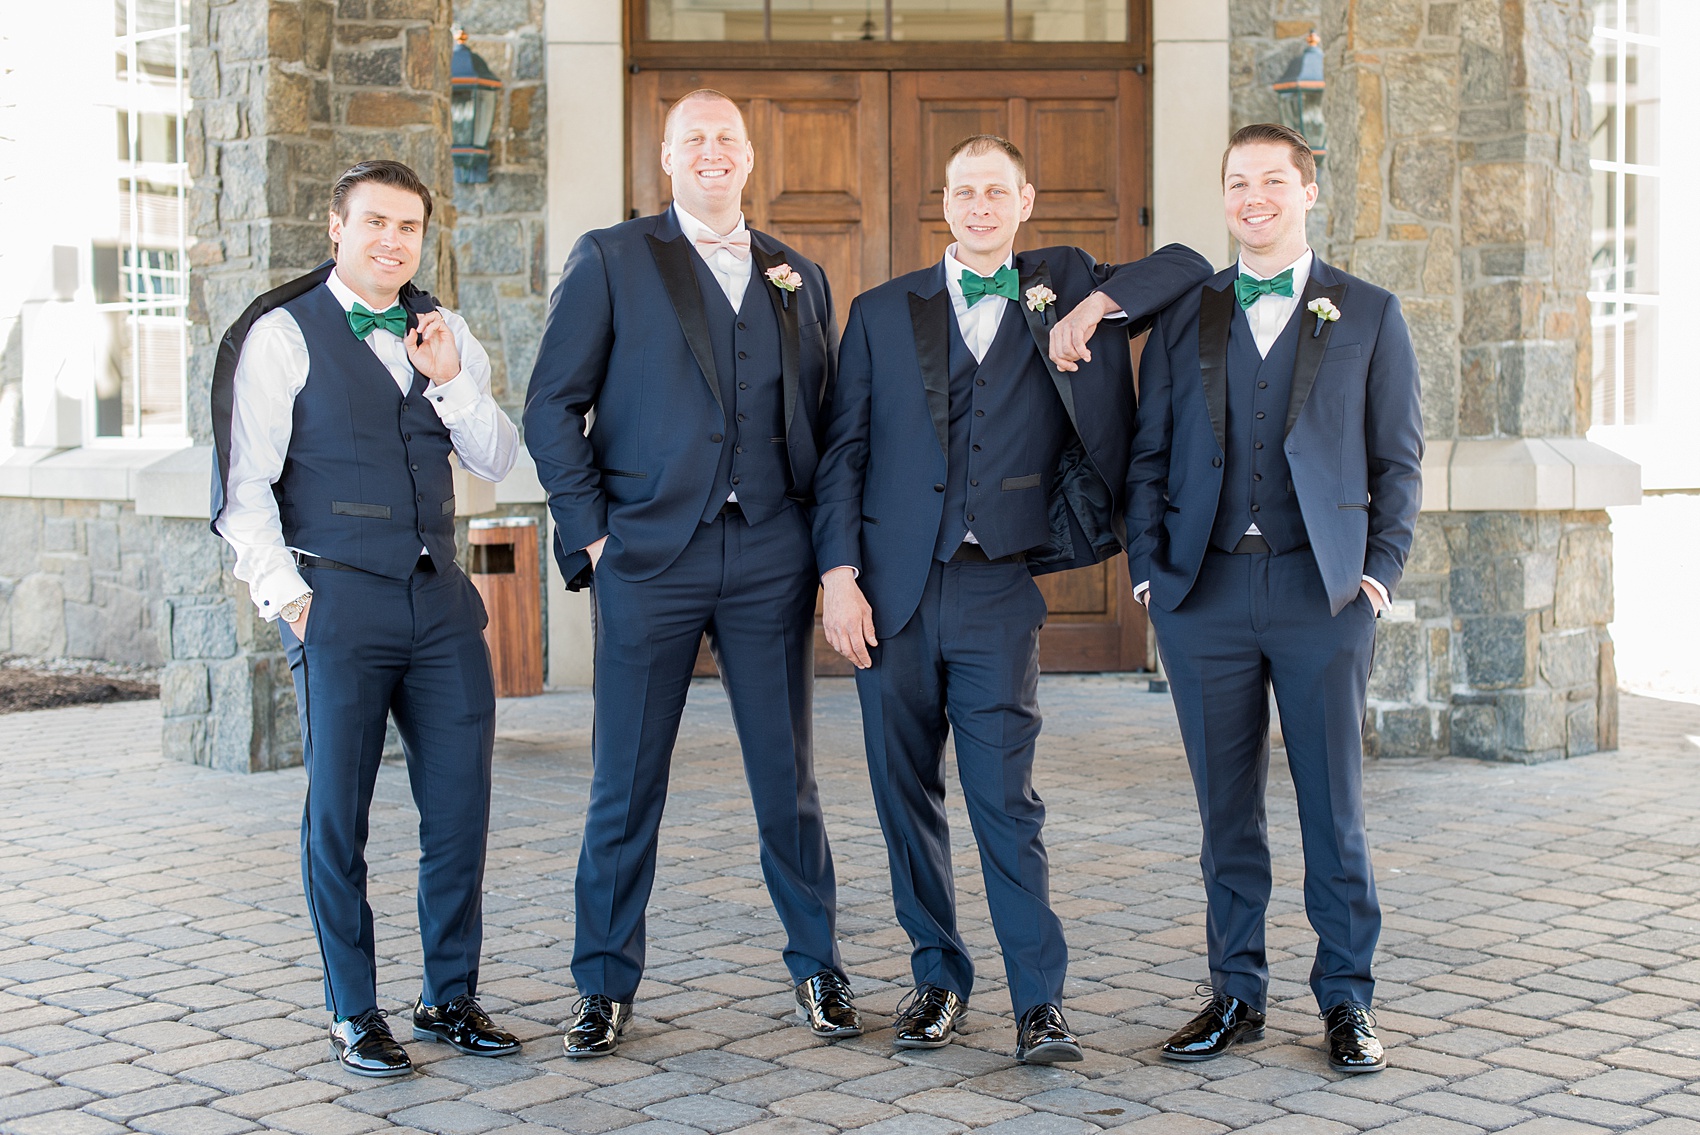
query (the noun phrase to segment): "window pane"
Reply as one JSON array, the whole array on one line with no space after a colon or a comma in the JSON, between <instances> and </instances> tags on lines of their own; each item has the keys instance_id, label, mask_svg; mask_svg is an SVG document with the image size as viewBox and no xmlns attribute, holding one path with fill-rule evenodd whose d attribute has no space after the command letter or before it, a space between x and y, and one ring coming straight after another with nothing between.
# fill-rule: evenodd
<instances>
[{"instance_id":1,"label":"window pane","mask_svg":"<svg viewBox=\"0 0 1700 1135\"><path fill-rule=\"evenodd\" d=\"M1127 0L1014 0L1013 38L1017 41L1095 42L1124 42L1127 37Z\"/></svg>"},{"instance_id":2,"label":"window pane","mask_svg":"<svg viewBox=\"0 0 1700 1135\"><path fill-rule=\"evenodd\" d=\"M181 318L138 315L115 311L102 313L102 340L97 351L95 426L97 436L130 438L177 435L182 429L182 378L186 363L184 322Z\"/></svg>"},{"instance_id":3,"label":"window pane","mask_svg":"<svg viewBox=\"0 0 1700 1135\"><path fill-rule=\"evenodd\" d=\"M1625 108L1624 119L1623 160L1634 164L1659 165L1658 140L1659 49L1644 45L1628 43L1625 70L1627 81L1623 89Z\"/></svg>"},{"instance_id":4,"label":"window pane","mask_svg":"<svg viewBox=\"0 0 1700 1135\"><path fill-rule=\"evenodd\" d=\"M1596 26L1615 29L1618 25L1618 0L1596 0L1594 7L1594 22Z\"/></svg>"},{"instance_id":5,"label":"window pane","mask_svg":"<svg viewBox=\"0 0 1700 1135\"><path fill-rule=\"evenodd\" d=\"M1658 16L1659 10L1659 0L1627 0L1625 18L1625 31L1647 35L1657 35L1660 31Z\"/></svg>"},{"instance_id":6,"label":"window pane","mask_svg":"<svg viewBox=\"0 0 1700 1135\"><path fill-rule=\"evenodd\" d=\"M1006 37L1006 8L1003 0L894 0L892 39L904 41L1004 41Z\"/></svg>"},{"instance_id":7,"label":"window pane","mask_svg":"<svg viewBox=\"0 0 1700 1135\"><path fill-rule=\"evenodd\" d=\"M1624 215L1624 287L1626 291L1641 293L1657 293L1659 288L1657 224L1660 183L1657 177L1630 174L1623 177Z\"/></svg>"},{"instance_id":8,"label":"window pane","mask_svg":"<svg viewBox=\"0 0 1700 1135\"><path fill-rule=\"evenodd\" d=\"M885 39L885 17L884 0L874 3L869 0L773 0L771 14L771 36L772 40L834 42L876 41Z\"/></svg>"},{"instance_id":9,"label":"window pane","mask_svg":"<svg viewBox=\"0 0 1700 1135\"><path fill-rule=\"evenodd\" d=\"M765 38L765 20L762 0L649 0L649 39L659 41L759 41Z\"/></svg>"}]
</instances>

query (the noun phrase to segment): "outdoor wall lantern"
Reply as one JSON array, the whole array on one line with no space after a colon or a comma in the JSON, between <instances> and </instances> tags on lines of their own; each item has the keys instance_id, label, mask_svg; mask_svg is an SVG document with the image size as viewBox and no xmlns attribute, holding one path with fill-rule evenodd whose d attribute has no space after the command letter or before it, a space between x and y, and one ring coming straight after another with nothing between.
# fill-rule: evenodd
<instances>
[{"instance_id":1,"label":"outdoor wall lantern","mask_svg":"<svg viewBox=\"0 0 1700 1135\"><path fill-rule=\"evenodd\" d=\"M1318 165L1322 164L1326 154L1326 131L1322 106L1325 85L1323 69L1323 55L1318 34L1314 30L1307 36L1307 45L1289 65L1279 80L1270 86L1279 98L1282 124L1300 132L1310 144Z\"/></svg>"},{"instance_id":2,"label":"outdoor wall lantern","mask_svg":"<svg viewBox=\"0 0 1700 1135\"><path fill-rule=\"evenodd\" d=\"M489 181L490 140L502 83L483 58L467 47L468 34L458 29L451 59L451 107L452 151L455 179L457 183L484 183Z\"/></svg>"}]
</instances>

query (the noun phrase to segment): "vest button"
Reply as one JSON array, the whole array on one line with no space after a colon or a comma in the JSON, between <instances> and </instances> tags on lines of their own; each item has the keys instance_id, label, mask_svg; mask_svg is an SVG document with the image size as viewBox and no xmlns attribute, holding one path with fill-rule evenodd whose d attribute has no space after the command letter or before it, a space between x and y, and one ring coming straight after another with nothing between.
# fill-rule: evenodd
<instances>
[{"instance_id":1,"label":"vest button","mask_svg":"<svg viewBox=\"0 0 1700 1135\"><path fill-rule=\"evenodd\" d=\"M741 321L736 324L738 330L742 331L747 329L747 325Z\"/></svg>"},{"instance_id":2,"label":"vest button","mask_svg":"<svg viewBox=\"0 0 1700 1135\"><path fill-rule=\"evenodd\" d=\"M983 386L986 384L984 379L976 379L976 386Z\"/></svg>"},{"instance_id":3,"label":"vest button","mask_svg":"<svg viewBox=\"0 0 1700 1135\"><path fill-rule=\"evenodd\" d=\"M1263 479L1261 473L1254 473L1253 477L1254 481L1258 481L1259 482Z\"/></svg>"},{"instance_id":4,"label":"vest button","mask_svg":"<svg viewBox=\"0 0 1700 1135\"><path fill-rule=\"evenodd\" d=\"M419 465L415 463L410 465L410 469L413 471L419 471Z\"/></svg>"},{"instance_id":5,"label":"vest button","mask_svg":"<svg viewBox=\"0 0 1700 1135\"><path fill-rule=\"evenodd\" d=\"M736 417L736 421L743 422L747 420L745 413L739 413Z\"/></svg>"},{"instance_id":6,"label":"vest button","mask_svg":"<svg viewBox=\"0 0 1700 1135\"><path fill-rule=\"evenodd\" d=\"M966 520L970 522L974 522L975 518L974 514L966 514Z\"/></svg>"},{"instance_id":7,"label":"vest button","mask_svg":"<svg viewBox=\"0 0 1700 1135\"><path fill-rule=\"evenodd\" d=\"M748 384L745 382L739 382L738 387L741 391L742 390L748 389Z\"/></svg>"},{"instance_id":8,"label":"vest button","mask_svg":"<svg viewBox=\"0 0 1700 1135\"><path fill-rule=\"evenodd\" d=\"M1252 512L1256 512L1260 511L1260 506L1254 503L1250 506Z\"/></svg>"},{"instance_id":9,"label":"vest button","mask_svg":"<svg viewBox=\"0 0 1700 1135\"><path fill-rule=\"evenodd\" d=\"M737 476L733 476L731 479L731 484L736 485L740 483L740 478Z\"/></svg>"},{"instance_id":10,"label":"vest button","mask_svg":"<svg viewBox=\"0 0 1700 1135\"><path fill-rule=\"evenodd\" d=\"M1256 419L1261 420L1265 419L1265 413L1261 411L1257 411L1255 415Z\"/></svg>"},{"instance_id":11,"label":"vest button","mask_svg":"<svg viewBox=\"0 0 1700 1135\"><path fill-rule=\"evenodd\" d=\"M984 417L984 410L975 410L975 417Z\"/></svg>"},{"instance_id":12,"label":"vest button","mask_svg":"<svg viewBox=\"0 0 1700 1135\"><path fill-rule=\"evenodd\" d=\"M1258 441L1254 443L1254 449L1260 450L1264 448L1264 443Z\"/></svg>"},{"instance_id":13,"label":"vest button","mask_svg":"<svg viewBox=\"0 0 1700 1135\"><path fill-rule=\"evenodd\" d=\"M411 441L411 434L404 434L404 441Z\"/></svg>"},{"instance_id":14,"label":"vest button","mask_svg":"<svg viewBox=\"0 0 1700 1135\"><path fill-rule=\"evenodd\" d=\"M1268 385L1267 381L1260 381L1257 386L1261 389L1265 389Z\"/></svg>"},{"instance_id":15,"label":"vest button","mask_svg":"<svg viewBox=\"0 0 1700 1135\"><path fill-rule=\"evenodd\" d=\"M970 480L969 485L976 488L979 484L979 480Z\"/></svg>"},{"instance_id":16,"label":"vest button","mask_svg":"<svg viewBox=\"0 0 1700 1135\"><path fill-rule=\"evenodd\" d=\"M748 357L747 352L739 351L738 356L739 359L747 359Z\"/></svg>"},{"instance_id":17,"label":"vest button","mask_svg":"<svg viewBox=\"0 0 1700 1135\"><path fill-rule=\"evenodd\" d=\"M942 483L938 483L933 486L935 492L942 493L945 491L945 487Z\"/></svg>"},{"instance_id":18,"label":"vest button","mask_svg":"<svg viewBox=\"0 0 1700 1135\"><path fill-rule=\"evenodd\" d=\"M1213 468L1220 468L1223 463L1223 459L1219 456L1213 457L1211 463Z\"/></svg>"},{"instance_id":19,"label":"vest button","mask_svg":"<svg viewBox=\"0 0 1700 1135\"><path fill-rule=\"evenodd\" d=\"M742 445L736 445L735 448L735 453L742 454L744 451Z\"/></svg>"},{"instance_id":20,"label":"vest button","mask_svg":"<svg viewBox=\"0 0 1700 1135\"><path fill-rule=\"evenodd\" d=\"M973 452L980 452L982 447L978 444L975 444L971 447Z\"/></svg>"},{"instance_id":21,"label":"vest button","mask_svg":"<svg viewBox=\"0 0 1700 1135\"><path fill-rule=\"evenodd\" d=\"M723 440L722 435L718 433L714 433L709 436L710 443L719 443Z\"/></svg>"}]
</instances>

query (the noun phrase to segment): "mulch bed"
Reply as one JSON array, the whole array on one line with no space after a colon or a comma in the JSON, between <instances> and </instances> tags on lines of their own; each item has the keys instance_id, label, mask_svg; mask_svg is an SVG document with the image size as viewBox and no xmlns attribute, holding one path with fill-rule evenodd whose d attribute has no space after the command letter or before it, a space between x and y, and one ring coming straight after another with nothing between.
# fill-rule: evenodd
<instances>
[{"instance_id":1,"label":"mulch bed","mask_svg":"<svg viewBox=\"0 0 1700 1135\"><path fill-rule=\"evenodd\" d=\"M0 667L0 714L96 703L156 699L159 695L158 682L98 673L76 672L49 672L20 668L13 664Z\"/></svg>"}]
</instances>

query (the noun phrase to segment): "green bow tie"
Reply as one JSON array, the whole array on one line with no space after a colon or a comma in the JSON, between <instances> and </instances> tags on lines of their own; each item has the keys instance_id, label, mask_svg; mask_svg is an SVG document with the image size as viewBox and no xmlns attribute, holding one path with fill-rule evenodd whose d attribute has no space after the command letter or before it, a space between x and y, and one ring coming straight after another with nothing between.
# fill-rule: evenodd
<instances>
[{"instance_id":1,"label":"green bow tie","mask_svg":"<svg viewBox=\"0 0 1700 1135\"><path fill-rule=\"evenodd\" d=\"M1290 268L1270 279L1262 280L1241 272L1235 282L1235 290L1241 308L1249 308L1260 298L1265 295L1277 295L1291 298L1293 294L1293 272Z\"/></svg>"},{"instance_id":2,"label":"green bow tie","mask_svg":"<svg viewBox=\"0 0 1700 1135\"><path fill-rule=\"evenodd\" d=\"M380 313L373 313L357 300L346 316L354 334L361 340L366 340L375 328L383 328L400 338L406 330L407 322L405 309L398 303Z\"/></svg>"},{"instance_id":3,"label":"green bow tie","mask_svg":"<svg viewBox=\"0 0 1700 1135\"><path fill-rule=\"evenodd\" d=\"M987 295L999 295L1013 301L1018 297L1019 279L1017 271L1011 266L1000 267L992 277L985 277L968 269L963 270L960 281L966 303L970 308L980 299Z\"/></svg>"}]
</instances>

